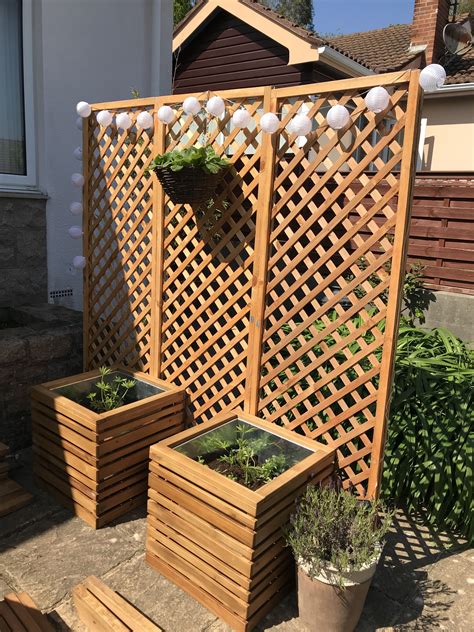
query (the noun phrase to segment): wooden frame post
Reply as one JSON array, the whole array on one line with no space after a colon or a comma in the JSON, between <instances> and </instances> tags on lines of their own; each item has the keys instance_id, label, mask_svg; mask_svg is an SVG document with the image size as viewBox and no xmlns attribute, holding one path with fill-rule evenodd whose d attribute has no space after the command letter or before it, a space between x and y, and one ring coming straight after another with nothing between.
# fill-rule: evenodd
<instances>
[{"instance_id":1,"label":"wooden frame post","mask_svg":"<svg viewBox=\"0 0 474 632\"><path fill-rule=\"evenodd\" d=\"M89 250L89 177L90 177L89 168L90 163L89 156L89 118L82 118L82 154L83 174L84 180L82 206L83 204L82 223L83 237L82 241L83 245L83 255L86 261L86 264L83 270L83 369L87 371L89 362L89 295L89 281L90 273Z\"/></svg>"},{"instance_id":2,"label":"wooden frame post","mask_svg":"<svg viewBox=\"0 0 474 632\"><path fill-rule=\"evenodd\" d=\"M152 323L151 334L151 374L155 377L159 377L161 369L161 358L163 303L162 299L164 258L164 231L165 197L164 192L158 181L157 176L153 172L153 193L152 245L151 296L152 303L151 314ZM158 120L158 116L154 115L153 157L164 152L165 148L166 126ZM155 115L162 103L158 98L154 105Z\"/></svg>"},{"instance_id":3,"label":"wooden frame post","mask_svg":"<svg viewBox=\"0 0 474 632\"><path fill-rule=\"evenodd\" d=\"M269 256L272 207L274 188L274 175L276 148L276 135L263 133L260 161L260 175L256 223L255 250L256 254L253 273L247 361L247 375L245 387L244 411L251 414L256 414L258 405L258 395L261 365L263 330L263 321L265 308L268 260ZM263 106L264 112L277 112L277 99L272 87L265 88Z\"/></svg>"},{"instance_id":4,"label":"wooden frame post","mask_svg":"<svg viewBox=\"0 0 474 632\"><path fill-rule=\"evenodd\" d=\"M400 171L400 187L397 208L397 220L394 239L389 292L389 300L386 319L383 353L379 380L374 432L367 495L370 499L378 497L383 465L383 460L394 371L397 338L402 300L412 203L413 187L416 174L416 167L419 125L421 112L422 91L419 82L419 72L413 71L410 76L406 115L407 121L404 133L403 153Z\"/></svg>"}]
</instances>

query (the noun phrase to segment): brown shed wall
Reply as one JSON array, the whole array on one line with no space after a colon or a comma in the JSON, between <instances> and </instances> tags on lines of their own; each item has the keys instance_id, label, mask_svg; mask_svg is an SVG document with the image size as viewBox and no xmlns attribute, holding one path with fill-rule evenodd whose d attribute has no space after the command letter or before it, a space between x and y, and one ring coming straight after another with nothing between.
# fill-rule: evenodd
<instances>
[{"instance_id":1,"label":"brown shed wall","mask_svg":"<svg viewBox=\"0 0 474 632\"><path fill-rule=\"evenodd\" d=\"M288 50L275 41L224 11L220 11L177 55L174 89L174 93L200 92L207 90L218 90L260 86L264 85L283 86L298 85L315 81L331 80L336 77L324 69L318 69L313 63L296 66L288 66Z\"/></svg>"}]
</instances>

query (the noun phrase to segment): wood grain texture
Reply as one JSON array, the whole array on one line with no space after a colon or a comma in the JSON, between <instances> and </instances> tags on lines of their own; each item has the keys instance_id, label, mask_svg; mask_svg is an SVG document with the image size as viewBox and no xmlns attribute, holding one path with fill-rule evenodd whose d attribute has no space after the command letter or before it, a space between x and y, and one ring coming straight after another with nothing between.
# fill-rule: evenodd
<instances>
[{"instance_id":1,"label":"wood grain texture","mask_svg":"<svg viewBox=\"0 0 474 632\"><path fill-rule=\"evenodd\" d=\"M184 429L184 392L156 379L138 372L128 371L131 377L144 378L162 388L163 392L105 413L97 414L52 391L50 385L36 386L32 392L32 407L34 470L39 483L94 528L102 527L145 501L147 488L148 456L150 445ZM61 385L81 380L83 374L60 381Z\"/></svg>"},{"instance_id":2,"label":"wood grain texture","mask_svg":"<svg viewBox=\"0 0 474 632\"><path fill-rule=\"evenodd\" d=\"M155 114L159 104L170 104L177 114L170 126L157 122L153 132L103 130L90 120L89 143L89 291L84 309L88 311L88 368L109 363L121 363L169 381L187 391L186 420L197 424L231 409L242 408L337 451L345 486L353 483L361 496L367 495L369 478L379 476L382 459L371 459L375 436L378 456L386 422L377 411L390 400L390 365L396 342L393 326L407 250L398 246L406 236L413 154L406 154L416 135L419 106L407 107L416 88L416 73L402 71L389 74L278 88L251 87L218 91L227 101L223 119L206 118L204 104L214 93L208 89L194 93L204 107L195 117L183 114L182 103L188 94L166 95L158 99L107 104L112 113L129 111L134 121L139 107ZM173 204L142 172L155 152L202 143L205 139L233 165L217 189L214 203L197 208ZM458 283L467 286L470 267L455 266L465 246L461 238L465 225L431 227L420 217L411 227L417 240L430 233L442 242L435 254L440 259L440 248L449 248L451 258L437 274L440 284L458 271ZM391 95L388 110L377 114L367 111L362 93L376 85L387 86ZM327 127L326 112L335 103L346 105L351 113L348 127L337 132ZM287 129L294 115L305 111L314 122L305 144ZM281 116L280 130L269 139L258 126L262 113L271 108ZM230 119L239 107L246 107L253 120L248 129L237 130ZM69 464L81 456L75 450L69 457ZM456 243L446 233L456 229Z\"/></svg>"},{"instance_id":3,"label":"wood grain texture","mask_svg":"<svg viewBox=\"0 0 474 632\"><path fill-rule=\"evenodd\" d=\"M161 632L162 628L152 622L137 609L95 576L89 576L80 584L74 587L72 593L74 605L82 621L90 632Z\"/></svg>"},{"instance_id":4,"label":"wood grain texture","mask_svg":"<svg viewBox=\"0 0 474 632\"><path fill-rule=\"evenodd\" d=\"M334 453L326 448L314 451L315 444L301 437L301 444L312 449L311 455L272 481L254 492L174 450L173 446L234 419L235 415L229 414L153 446L150 465L147 533L147 560L150 565L187 591L236 630L249 630L260 620L272 605L285 594L293 580L293 563L289 549L285 546L282 529L294 507L294 501L310 481L314 483L324 480L332 474L334 466ZM295 441L293 433L245 413L239 413L238 418Z\"/></svg>"}]
</instances>

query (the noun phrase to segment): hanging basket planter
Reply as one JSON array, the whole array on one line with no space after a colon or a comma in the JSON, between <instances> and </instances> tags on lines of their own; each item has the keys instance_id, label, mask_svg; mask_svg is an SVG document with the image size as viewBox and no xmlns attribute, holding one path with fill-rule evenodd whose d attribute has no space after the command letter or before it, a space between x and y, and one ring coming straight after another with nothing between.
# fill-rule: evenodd
<instances>
[{"instance_id":1,"label":"hanging basket planter","mask_svg":"<svg viewBox=\"0 0 474 632\"><path fill-rule=\"evenodd\" d=\"M157 166L154 170L165 192L174 204L186 204L195 205L203 203L212 198L219 183L228 169L223 167L218 173L207 173L200 168L192 167L185 167L179 171L174 171L170 168Z\"/></svg>"},{"instance_id":2,"label":"hanging basket planter","mask_svg":"<svg viewBox=\"0 0 474 632\"><path fill-rule=\"evenodd\" d=\"M180 150L176 149L156 157L147 170L155 172L165 192L170 198L173 203L197 205L212 199L218 185L230 165L228 160L219 156L210 145L202 147L194 146Z\"/></svg>"}]
</instances>

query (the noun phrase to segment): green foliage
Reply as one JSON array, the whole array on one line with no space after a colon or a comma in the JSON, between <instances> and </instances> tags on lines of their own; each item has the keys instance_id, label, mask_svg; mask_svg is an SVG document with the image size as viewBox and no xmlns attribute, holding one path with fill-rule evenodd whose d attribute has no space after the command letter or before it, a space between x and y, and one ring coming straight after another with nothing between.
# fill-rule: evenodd
<instances>
[{"instance_id":1,"label":"green foliage","mask_svg":"<svg viewBox=\"0 0 474 632\"><path fill-rule=\"evenodd\" d=\"M193 7L195 3L193 0L173 0L173 24L175 25L179 23Z\"/></svg>"},{"instance_id":2,"label":"green foliage","mask_svg":"<svg viewBox=\"0 0 474 632\"><path fill-rule=\"evenodd\" d=\"M262 4L272 9L298 25L311 30L313 29L313 9L312 0L261 0L261 4Z\"/></svg>"},{"instance_id":3,"label":"green foliage","mask_svg":"<svg viewBox=\"0 0 474 632\"><path fill-rule=\"evenodd\" d=\"M93 391L87 395L87 400L89 401L91 409L99 413L105 412L122 406L128 391L136 385L135 380L117 376L110 380L105 379L110 375L111 371L108 367L100 367L100 371L101 379L94 384L97 390Z\"/></svg>"},{"instance_id":4,"label":"green foliage","mask_svg":"<svg viewBox=\"0 0 474 632\"><path fill-rule=\"evenodd\" d=\"M405 504L408 510L424 510L429 521L437 525L461 533L471 541L474 537L473 505L472 494L473 487L474 439L473 391L474 383L474 352L447 330L439 329L428 331L402 324L399 334L395 372L394 389L391 407L382 491L385 497Z\"/></svg>"},{"instance_id":5,"label":"green foliage","mask_svg":"<svg viewBox=\"0 0 474 632\"><path fill-rule=\"evenodd\" d=\"M309 486L302 498L298 501L295 512L290 519L290 525L286 534L287 543L291 548L297 563L303 565L313 579L328 563L338 571L340 585L343 585L343 572L359 570L377 559L385 536L391 524L393 514L387 513L379 502L372 503L360 501L352 494L330 487Z\"/></svg>"},{"instance_id":6,"label":"green foliage","mask_svg":"<svg viewBox=\"0 0 474 632\"><path fill-rule=\"evenodd\" d=\"M158 166L170 169L175 172L180 171L184 168L197 168L207 173L217 174L223 168L229 165L228 159L218 156L212 146L208 145L203 147L197 147L195 146L179 150L175 149L162 155L156 156L147 171L152 170Z\"/></svg>"},{"instance_id":7,"label":"green foliage","mask_svg":"<svg viewBox=\"0 0 474 632\"><path fill-rule=\"evenodd\" d=\"M237 425L235 440L230 441L214 433L204 438L200 447L202 455L197 458L198 462L206 464L205 454L222 453L217 457L218 471L226 476L247 486L256 488L268 482L283 472L288 468L287 459L270 434L262 434L257 437L253 437L254 429L245 425ZM273 452L270 456L267 452Z\"/></svg>"}]
</instances>

